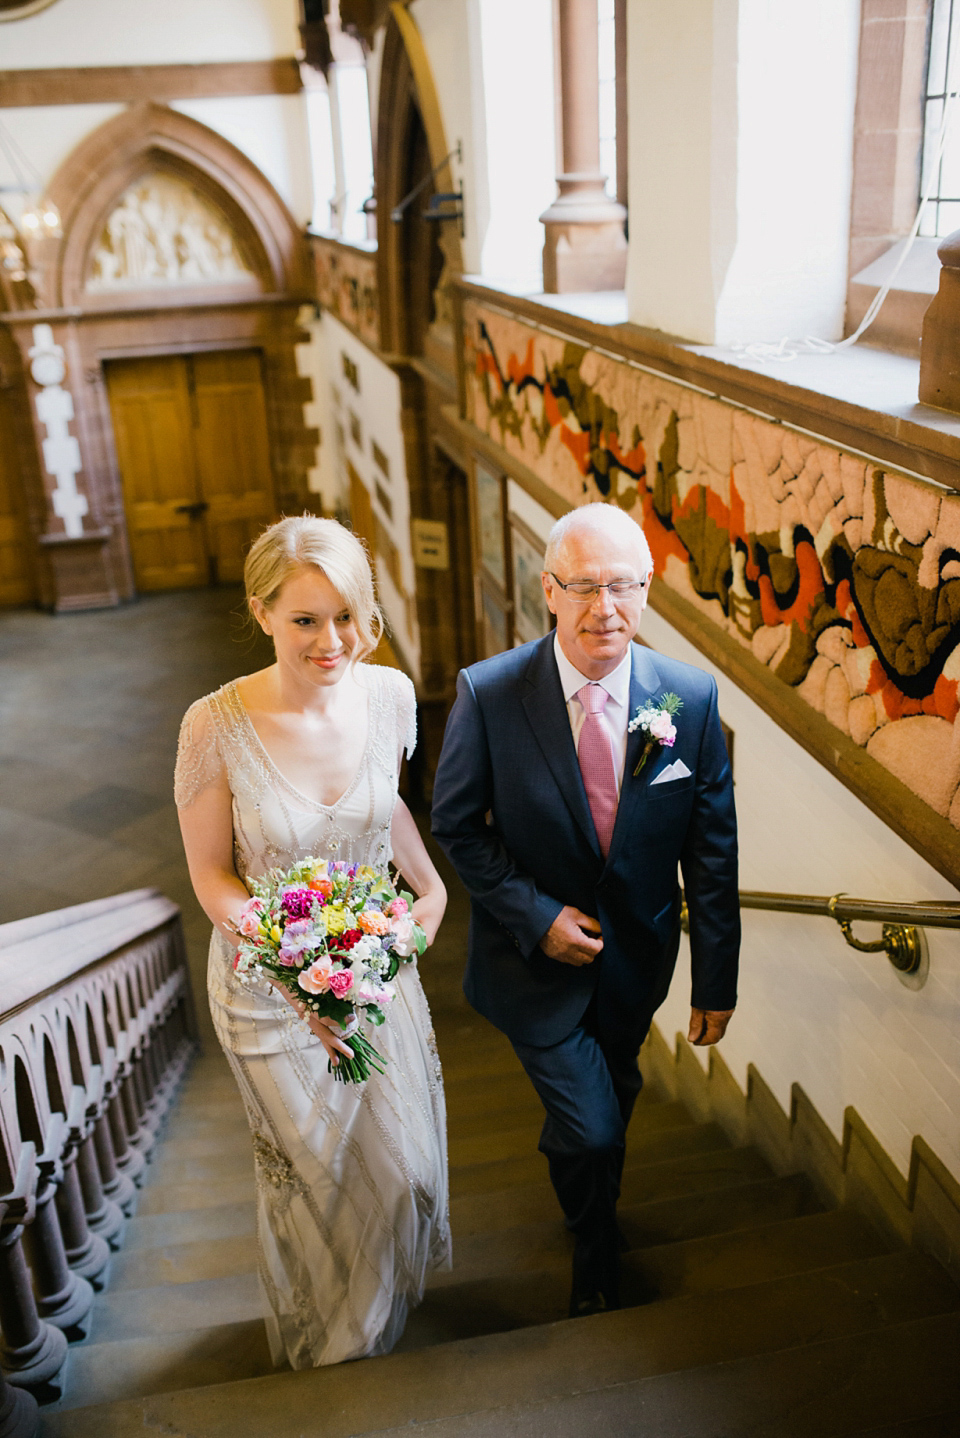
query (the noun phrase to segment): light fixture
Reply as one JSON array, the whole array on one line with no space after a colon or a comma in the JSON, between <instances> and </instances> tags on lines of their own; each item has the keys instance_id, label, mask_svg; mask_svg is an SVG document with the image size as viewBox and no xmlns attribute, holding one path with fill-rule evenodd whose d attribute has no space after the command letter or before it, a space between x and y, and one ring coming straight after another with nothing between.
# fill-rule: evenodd
<instances>
[{"instance_id":1,"label":"light fixture","mask_svg":"<svg viewBox=\"0 0 960 1438\"><path fill-rule=\"evenodd\" d=\"M60 213L52 199L44 193L42 177L6 127L0 122L0 146L8 161L14 177L14 184L0 185L0 192L24 196L25 204L19 216L20 239L60 238L63 233ZM0 226L0 264L12 278L24 278L12 273L15 268L9 247L18 248L16 242L17 236L8 236L4 233L6 226Z\"/></svg>"}]
</instances>

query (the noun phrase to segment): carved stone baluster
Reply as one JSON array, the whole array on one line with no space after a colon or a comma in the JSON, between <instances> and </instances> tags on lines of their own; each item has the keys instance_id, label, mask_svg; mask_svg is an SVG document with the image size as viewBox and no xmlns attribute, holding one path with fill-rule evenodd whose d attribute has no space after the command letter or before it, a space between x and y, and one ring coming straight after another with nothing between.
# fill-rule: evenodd
<instances>
[{"instance_id":1,"label":"carved stone baluster","mask_svg":"<svg viewBox=\"0 0 960 1438\"><path fill-rule=\"evenodd\" d=\"M101 1118L103 1102L103 1079L101 1066L97 1065L91 1068L86 1095L86 1135L78 1151L77 1166L88 1227L115 1249L119 1247L125 1225L124 1215L118 1203L106 1195L104 1185L105 1177L101 1170L96 1147L96 1127ZM114 1180L118 1179L111 1147L108 1159L110 1175ZM132 1202L134 1191L131 1183L129 1197Z\"/></svg>"},{"instance_id":2,"label":"carved stone baluster","mask_svg":"<svg viewBox=\"0 0 960 1438\"><path fill-rule=\"evenodd\" d=\"M128 1175L118 1170L112 1138L112 1129L106 1109L95 1122L93 1134L97 1164L105 1197L118 1206L123 1213L129 1214L135 1202L136 1196L135 1186Z\"/></svg>"},{"instance_id":3,"label":"carved stone baluster","mask_svg":"<svg viewBox=\"0 0 960 1438\"><path fill-rule=\"evenodd\" d=\"M106 1111L117 1171L125 1175L136 1185L142 1181L145 1166L145 1157L130 1142L130 1136L121 1095L125 1073L124 1069L117 1061L114 1051L108 1051L108 1063L111 1070L106 1084L107 1104Z\"/></svg>"},{"instance_id":4,"label":"carved stone baluster","mask_svg":"<svg viewBox=\"0 0 960 1438\"><path fill-rule=\"evenodd\" d=\"M129 1031L121 1034L118 1044L118 1080L123 1114L129 1142L144 1158L151 1152L156 1140L156 1129L145 1109L139 1077L139 1063L136 1024L135 1020Z\"/></svg>"},{"instance_id":5,"label":"carved stone baluster","mask_svg":"<svg viewBox=\"0 0 960 1438\"><path fill-rule=\"evenodd\" d=\"M40 1318L21 1242L25 1224L33 1218L36 1181L36 1158L34 1144L26 1143L22 1147L17 1176L12 1191L0 1200L0 1361L10 1385L43 1390L51 1397L58 1397L62 1391L61 1372L67 1356L67 1342L63 1333Z\"/></svg>"},{"instance_id":6,"label":"carved stone baluster","mask_svg":"<svg viewBox=\"0 0 960 1438\"><path fill-rule=\"evenodd\" d=\"M32 1394L22 1389L7 1385L0 1373L0 1438L36 1438L40 1431L40 1422L39 1411L36 1400Z\"/></svg>"},{"instance_id":7,"label":"carved stone baluster","mask_svg":"<svg viewBox=\"0 0 960 1438\"><path fill-rule=\"evenodd\" d=\"M86 1137L86 1090L76 1085L71 1094L67 1119L68 1134L63 1157L63 1178L57 1190L55 1199L67 1261L73 1271L89 1281L96 1290L103 1289L110 1260L110 1251L104 1238L90 1231L86 1216L77 1164L80 1149Z\"/></svg>"},{"instance_id":8,"label":"carved stone baluster","mask_svg":"<svg viewBox=\"0 0 960 1438\"><path fill-rule=\"evenodd\" d=\"M58 1186L63 1174L62 1161L66 1124L62 1115L56 1113L49 1124L44 1150L37 1162L39 1174L33 1222L26 1232L39 1314L48 1322L65 1331L75 1330L82 1335L93 1304L94 1294L91 1285L68 1265L55 1199Z\"/></svg>"},{"instance_id":9,"label":"carved stone baluster","mask_svg":"<svg viewBox=\"0 0 960 1438\"><path fill-rule=\"evenodd\" d=\"M94 1134L92 1130L80 1145L77 1158L77 1169L88 1227L92 1233L99 1235L111 1248L119 1248L125 1226L124 1214L118 1204L106 1196L103 1185L96 1151Z\"/></svg>"}]
</instances>

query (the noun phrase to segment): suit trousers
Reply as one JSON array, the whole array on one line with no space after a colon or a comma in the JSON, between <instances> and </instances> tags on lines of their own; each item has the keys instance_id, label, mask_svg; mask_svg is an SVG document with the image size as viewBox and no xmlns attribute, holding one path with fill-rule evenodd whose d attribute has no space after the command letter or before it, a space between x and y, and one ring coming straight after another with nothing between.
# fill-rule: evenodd
<instances>
[{"instance_id":1,"label":"suit trousers","mask_svg":"<svg viewBox=\"0 0 960 1438\"><path fill-rule=\"evenodd\" d=\"M551 1180L569 1227L576 1239L573 1268L573 1303L602 1294L609 1308L619 1305L619 1232L616 1215L625 1156L626 1129L643 1082L636 1059L657 1011L668 993L676 961L680 935L679 926L665 948L657 981L631 1026L630 1035L604 1033L598 1018L597 989L575 1029L559 1043L542 1048L512 1040L516 1053L547 1112L538 1147L547 1158Z\"/></svg>"},{"instance_id":2,"label":"suit trousers","mask_svg":"<svg viewBox=\"0 0 960 1438\"><path fill-rule=\"evenodd\" d=\"M626 1128L643 1081L636 1062L639 1043L626 1047L609 1044L599 1030L595 995L577 1027L560 1043L544 1048L514 1042L513 1046L547 1112L538 1148L547 1157L551 1179L569 1228L576 1237L573 1280L574 1298L589 1298L601 1292L609 1307L619 1304L619 1233L615 1217L625 1155Z\"/></svg>"}]
</instances>

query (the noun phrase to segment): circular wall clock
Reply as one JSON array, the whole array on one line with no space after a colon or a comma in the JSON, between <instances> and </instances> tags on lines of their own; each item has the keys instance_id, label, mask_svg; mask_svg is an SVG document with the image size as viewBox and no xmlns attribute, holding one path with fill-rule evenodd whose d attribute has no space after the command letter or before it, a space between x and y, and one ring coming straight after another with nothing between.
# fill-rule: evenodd
<instances>
[{"instance_id":1,"label":"circular wall clock","mask_svg":"<svg viewBox=\"0 0 960 1438\"><path fill-rule=\"evenodd\" d=\"M54 3L54 0L0 0L0 23L26 18L32 15Z\"/></svg>"}]
</instances>

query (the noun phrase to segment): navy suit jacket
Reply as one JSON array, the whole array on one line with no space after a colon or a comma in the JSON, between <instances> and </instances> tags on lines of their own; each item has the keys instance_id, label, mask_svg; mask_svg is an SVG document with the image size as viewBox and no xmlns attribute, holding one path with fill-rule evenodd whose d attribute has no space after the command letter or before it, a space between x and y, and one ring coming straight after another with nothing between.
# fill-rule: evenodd
<instances>
[{"instance_id":1,"label":"navy suit jacket","mask_svg":"<svg viewBox=\"0 0 960 1438\"><path fill-rule=\"evenodd\" d=\"M680 911L677 865L681 867L690 920L693 1005L706 1009L728 1010L735 1006L740 927L732 776L718 715L716 685L710 675L633 643L630 712L672 690L682 698L674 748L653 750L639 776L633 776L643 742L639 731L629 736L616 823L607 859L600 850L581 775L550 635L461 671L435 781L432 830L470 893L472 910L464 991L472 1006L515 1041L544 1047L559 1042L576 1027L596 989L600 1030L619 1040L641 1039L652 1015L650 1003L662 1000L675 961ZM578 968L547 957L537 945L565 904L600 919L604 948L595 962ZM683 760L691 775L658 785L650 782L675 759Z\"/></svg>"}]
</instances>

